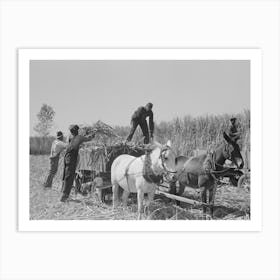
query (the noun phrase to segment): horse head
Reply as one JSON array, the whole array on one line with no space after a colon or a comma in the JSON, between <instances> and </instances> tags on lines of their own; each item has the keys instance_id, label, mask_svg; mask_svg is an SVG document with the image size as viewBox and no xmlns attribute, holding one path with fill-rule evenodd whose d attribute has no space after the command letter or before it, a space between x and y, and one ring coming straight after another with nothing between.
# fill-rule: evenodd
<instances>
[{"instance_id":1,"label":"horse head","mask_svg":"<svg viewBox=\"0 0 280 280\"><path fill-rule=\"evenodd\" d=\"M238 143L230 138L225 132L223 132L223 136L226 141L226 144L224 144L223 154L224 158L229 160L233 162L236 165L238 169L242 169L244 165L244 161L242 157Z\"/></svg>"},{"instance_id":2,"label":"horse head","mask_svg":"<svg viewBox=\"0 0 280 280\"><path fill-rule=\"evenodd\" d=\"M176 171L176 166L175 161L176 157L174 152L171 147L171 142L169 139L165 145L163 145L155 141L154 140L153 144L155 147L151 155L152 157L152 161L154 165L154 169L161 173L161 174L165 174L166 176L170 176L170 175L175 173Z\"/></svg>"}]
</instances>

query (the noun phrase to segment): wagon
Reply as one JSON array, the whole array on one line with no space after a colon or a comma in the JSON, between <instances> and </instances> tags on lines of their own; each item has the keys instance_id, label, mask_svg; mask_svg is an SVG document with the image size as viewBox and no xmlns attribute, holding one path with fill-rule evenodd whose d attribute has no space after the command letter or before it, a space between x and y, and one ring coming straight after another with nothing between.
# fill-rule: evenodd
<instances>
[{"instance_id":1,"label":"wagon","mask_svg":"<svg viewBox=\"0 0 280 280\"><path fill-rule=\"evenodd\" d=\"M219 177L217 181L218 185L222 183L227 178L234 187L243 188L248 191L250 190L250 150L246 150L241 152L242 156L244 160L244 167L242 170L228 166L225 166L225 173L223 170L223 176ZM175 200L178 202L183 202L195 206L210 206L210 204L201 202L193 199L188 198L184 196L179 196L174 194L174 189L172 189L171 184L176 187L175 193L178 193L179 183L174 181L170 184L166 184L166 183L159 185L163 188L157 190L157 193L166 197L170 199ZM195 150L193 153L195 157L208 151L204 150Z\"/></svg>"},{"instance_id":2,"label":"wagon","mask_svg":"<svg viewBox=\"0 0 280 280\"><path fill-rule=\"evenodd\" d=\"M243 188L247 190L250 190L250 174L251 170L250 163L250 150L246 150L242 152L243 160L244 158L244 163L243 174L239 177L237 186L240 188Z\"/></svg>"},{"instance_id":3,"label":"wagon","mask_svg":"<svg viewBox=\"0 0 280 280\"><path fill-rule=\"evenodd\" d=\"M242 170L232 168L226 173L224 177L228 177L233 186L235 186L239 188L243 188L247 190L251 189L250 188L250 152L249 150L245 150L241 152L244 162L244 166Z\"/></svg>"},{"instance_id":4,"label":"wagon","mask_svg":"<svg viewBox=\"0 0 280 280\"><path fill-rule=\"evenodd\" d=\"M228 179L231 184L236 187L248 189L250 188L250 150L246 149L242 151L241 152L244 162L244 168L241 170L233 167L227 166L227 170L220 179L221 179L222 182L224 179ZM207 150L203 150L197 149L193 151L194 156L198 156L202 154L207 152Z\"/></svg>"},{"instance_id":5,"label":"wagon","mask_svg":"<svg viewBox=\"0 0 280 280\"><path fill-rule=\"evenodd\" d=\"M80 148L78 161L76 169L75 184L75 194L79 193L83 195L91 195L95 192L97 193L98 197L101 202L106 202L108 196L112 193L111 178L111 166L113 162L119 155L124 154L129 154L137 157L142 156L145 152L144 146L131 144L118 143L113 145L85 145Z\"/></svg>"}]
</instances>

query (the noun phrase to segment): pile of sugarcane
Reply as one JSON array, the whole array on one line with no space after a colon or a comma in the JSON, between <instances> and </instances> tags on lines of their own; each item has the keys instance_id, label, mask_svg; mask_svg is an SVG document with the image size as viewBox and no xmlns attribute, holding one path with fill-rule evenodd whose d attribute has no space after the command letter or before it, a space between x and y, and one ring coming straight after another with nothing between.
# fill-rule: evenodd
<instances>
[{"instance_id":1,"label":"pile of sugarcane","mask_svg":"<svg viewBox=\"0 0 280 280\"><path fill-rule=\"evenodd\" d=\"M121 137L117 135L112 127L100 121L100 120L91 126L86 125L82 125L79 131L79 135L88 136L96 135L91 141L83 143L80 150L80 162L82 162L81 166L90 166L90 169L99 172L109 172L111 167L112 163L116 157L122 154L129 154L137 157L143 155L146 149L145 145L138 144L131 142L125 143Z\"/></svg>"},{"instance_id":2,"label":"pile of sugarcane","mask_svg":"<svg viewBox=\"0 0 280 280\"><path fill-rule=\"evenodd\" d=\"M113 128L107 124L106 124L100 120L91 126L85 125L81 125L81 127L79 131L79 134L84 136L99 135L106 136L112 138L120 138L115 132Z\"/></svg>"},{"instance_id":3,"label":"pile of sugarcane","mask_svg":"<svg viewBox=\"0 0 280 280\"><path fill-rule=\"evenodd\" d=\"M127 144L122 142L116 144L110 145L98 145L95 141L85 143L87 144L80 148L79 155L79 160L78 167L87 166L87 169L93 170L98 173L101 172L110 172L110 170L112 163L118 156L123 154L127 154L138 157L144 154L146 149L144 145L136 145L132 143Z\"/></svg>"}]
</instances>

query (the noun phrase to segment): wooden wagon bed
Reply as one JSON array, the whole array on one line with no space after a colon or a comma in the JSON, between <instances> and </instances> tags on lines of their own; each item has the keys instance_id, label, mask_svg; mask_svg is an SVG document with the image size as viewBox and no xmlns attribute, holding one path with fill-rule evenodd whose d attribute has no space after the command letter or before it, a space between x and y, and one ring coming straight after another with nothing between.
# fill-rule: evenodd
<instances>
[{"instance_id":1,"label":"wooden wagon bed","mask_svg":"<svg viewBox=\"0 0 280 280\"><path fill-rule=\"evenodd\" d=\"M96 188L100 200L104 202L104 194L106 193L106 189L111 188L111 166L113 162L118 156L123 154L127 154L138 157L145 154L145 149L144 145L138 145L119 143L120 144L108 145L85 145L79 149L79 156L76 171L75 188L77 193L78 192L85 194Z\"/></svg>"}]
</instances>

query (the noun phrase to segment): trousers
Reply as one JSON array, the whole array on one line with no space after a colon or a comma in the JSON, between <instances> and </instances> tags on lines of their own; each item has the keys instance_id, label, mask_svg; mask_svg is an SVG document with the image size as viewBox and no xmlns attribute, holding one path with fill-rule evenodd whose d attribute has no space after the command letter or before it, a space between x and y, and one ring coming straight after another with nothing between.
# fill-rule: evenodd
<instances>
[{"instance_id":1,"label":"trousers","mask_svg":"<svg viewBox=\"0 0 280 280\"><path fill-rule=\"evenodd\" d=\"M131 128L129 134L127 138L127 141L131 141L132 138L138 125L139 125L142 131L144 138L144 143L147 144L149 143L149 135L148 126L146 120L139 121L131 119Z\"/></svg>"},{"instance_id":2,"label":"trousers","mask_svg":"<svg viewBox=\"0 0 280 280\"><path fill-rule=\"evenodd\" d=\"M52 183L55 176L57 172L59 163L59 155L56 155L58 156L49 159L50 161L50 166L46 180L44 183L44 187L46 188L50 188L52 187Z\"/></svg>"}]
</instances>

